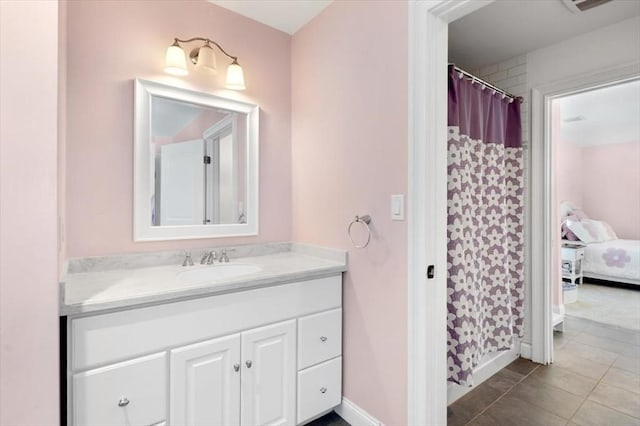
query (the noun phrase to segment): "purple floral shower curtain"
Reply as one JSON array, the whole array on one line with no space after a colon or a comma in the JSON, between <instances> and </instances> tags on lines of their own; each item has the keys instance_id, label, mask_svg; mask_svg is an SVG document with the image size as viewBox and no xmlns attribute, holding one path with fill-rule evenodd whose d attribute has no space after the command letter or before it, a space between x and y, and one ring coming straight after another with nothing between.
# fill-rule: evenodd
<instances>
[{"instance_id":1,"label":"purple floral shower curtain","mask_svg":"<svg viewBox=\"0 0 640 426\"><path fill-rule=\"evenodd\" d=\"M511 101L476 82L471 82L450 66L449 73L448 146L448 380L462 385L471 386L473 382L472 370L486 353L510 349L522 334L524 311L523 215L523 159L519 100Z\"/></svg>"}]
</instances>

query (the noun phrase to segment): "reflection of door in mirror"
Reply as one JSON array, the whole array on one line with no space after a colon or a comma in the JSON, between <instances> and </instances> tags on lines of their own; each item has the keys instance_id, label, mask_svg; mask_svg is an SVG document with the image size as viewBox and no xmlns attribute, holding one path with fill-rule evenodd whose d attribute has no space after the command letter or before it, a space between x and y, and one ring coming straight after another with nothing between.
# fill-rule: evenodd
<instances>
[{"instance_id":1,"label":"reflection of door in mirror","mask_svg":"<svg viewBox=\"0 0 640 426\"><path fill-rule=\"evenodd\" d=\"M133 232L135 241L152 241L174 239L249 236L258 234L258 162L259 109L257 105L145 80L135 80L134 151L134 221Z\"/></svg>"},{"instance_id":2,"label":"reflection of door in mirror","mask_svg":"<svg viewBox=\"0 0 640 426\"><path fill-rule=\"evenodd\" d=\"M239 153L239 138L245 133L238 129L238 122L246 123L245 118L234 112L154 96L152 103L152 127L151 150L157 155L150 164L154 181L154 189L151 202L151 219L154 226L221 224L242 223L244 202L240 198L239 183L244 184L244 176L239 176L244 169L237 164L245 155Z\"/></svg>"},{"instance_id":3,"label":"reflection of door in mirror","mask_svg":"<svg viewBox=\"0 0 640 426\"><path fill-rule=\"evenodd\" d=\"M205 181L206 193L205 216L210 224L233 223L237 221L239 216L238 191L238 177L237 166L238 162L237 125L237 119L236 114L230 114L205 131L202 135L205 139Z\"/></svg>"},{"instance_id":4,"label":"reflection of door in mirror","mask_svg":"<svg viewBox=\"0 0 640 426\"><path fill-rule=\"evenodd\" d=\"M160 197L156 199L156 212L159 212L159 225L191 225L204 223L204 190L203 139L167 144L161 146L159 177L160 185Z\"/></svg>"}]
</instances>

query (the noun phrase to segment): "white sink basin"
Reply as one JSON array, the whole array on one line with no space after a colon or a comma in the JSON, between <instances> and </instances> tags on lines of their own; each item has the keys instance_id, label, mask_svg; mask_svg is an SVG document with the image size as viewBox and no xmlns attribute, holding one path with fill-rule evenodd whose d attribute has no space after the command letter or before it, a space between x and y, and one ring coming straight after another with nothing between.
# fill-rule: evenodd
<instances>
[{"instance_id":1,"label":"white sink basin","mask_svg":"<svg viewBox=\"0 0 640 426\"><path fill-rule=\"evenodd\" d=\"M218 283L225 279L232 278L261 271L263 269L259 266L250 264L244 264L231 263L227 264L217 264L209 266L198 267L184 271L178 273L178 279L184 283L195 284L209 284Z\"/></svg>"}]
</instances>

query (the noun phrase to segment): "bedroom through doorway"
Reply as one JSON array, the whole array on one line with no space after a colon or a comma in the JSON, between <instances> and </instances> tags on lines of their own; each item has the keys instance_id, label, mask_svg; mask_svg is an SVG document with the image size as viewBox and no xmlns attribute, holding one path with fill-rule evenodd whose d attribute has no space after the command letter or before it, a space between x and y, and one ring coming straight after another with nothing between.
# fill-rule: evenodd
<instances>
[{"instance_id":1,"label":"bedroom through doorway","mask_svg":"<svg viewBox=\"0 0 640 426\"><path fill-rule=\"evenodd\" d=\"M638 341L640 334L640 119L640 78L602 85L552 99L549 113L551 162L551 230L559 235L552 250L553 286L554 364L567 364L575 367L582 358L603 366L616 361L616 347ZM639 351L632 346L627 352L637 360Z\"/></svg>"}]
</instances>

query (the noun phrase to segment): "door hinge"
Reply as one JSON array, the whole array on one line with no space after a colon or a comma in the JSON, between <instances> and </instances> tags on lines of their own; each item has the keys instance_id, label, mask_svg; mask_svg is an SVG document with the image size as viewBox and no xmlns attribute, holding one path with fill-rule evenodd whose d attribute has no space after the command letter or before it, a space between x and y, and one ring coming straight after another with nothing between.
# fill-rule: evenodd
<instances>
[{"instance_id":1,"label":"door hinge","mask_svg":"<svg viewBox=\"0 0 640 426\"><path fill-rule=\"evenodd\" d=\"M204 164L211 164L211 156L209 156L205 155L204 158Z\"/></svg>"}]
</instances>

